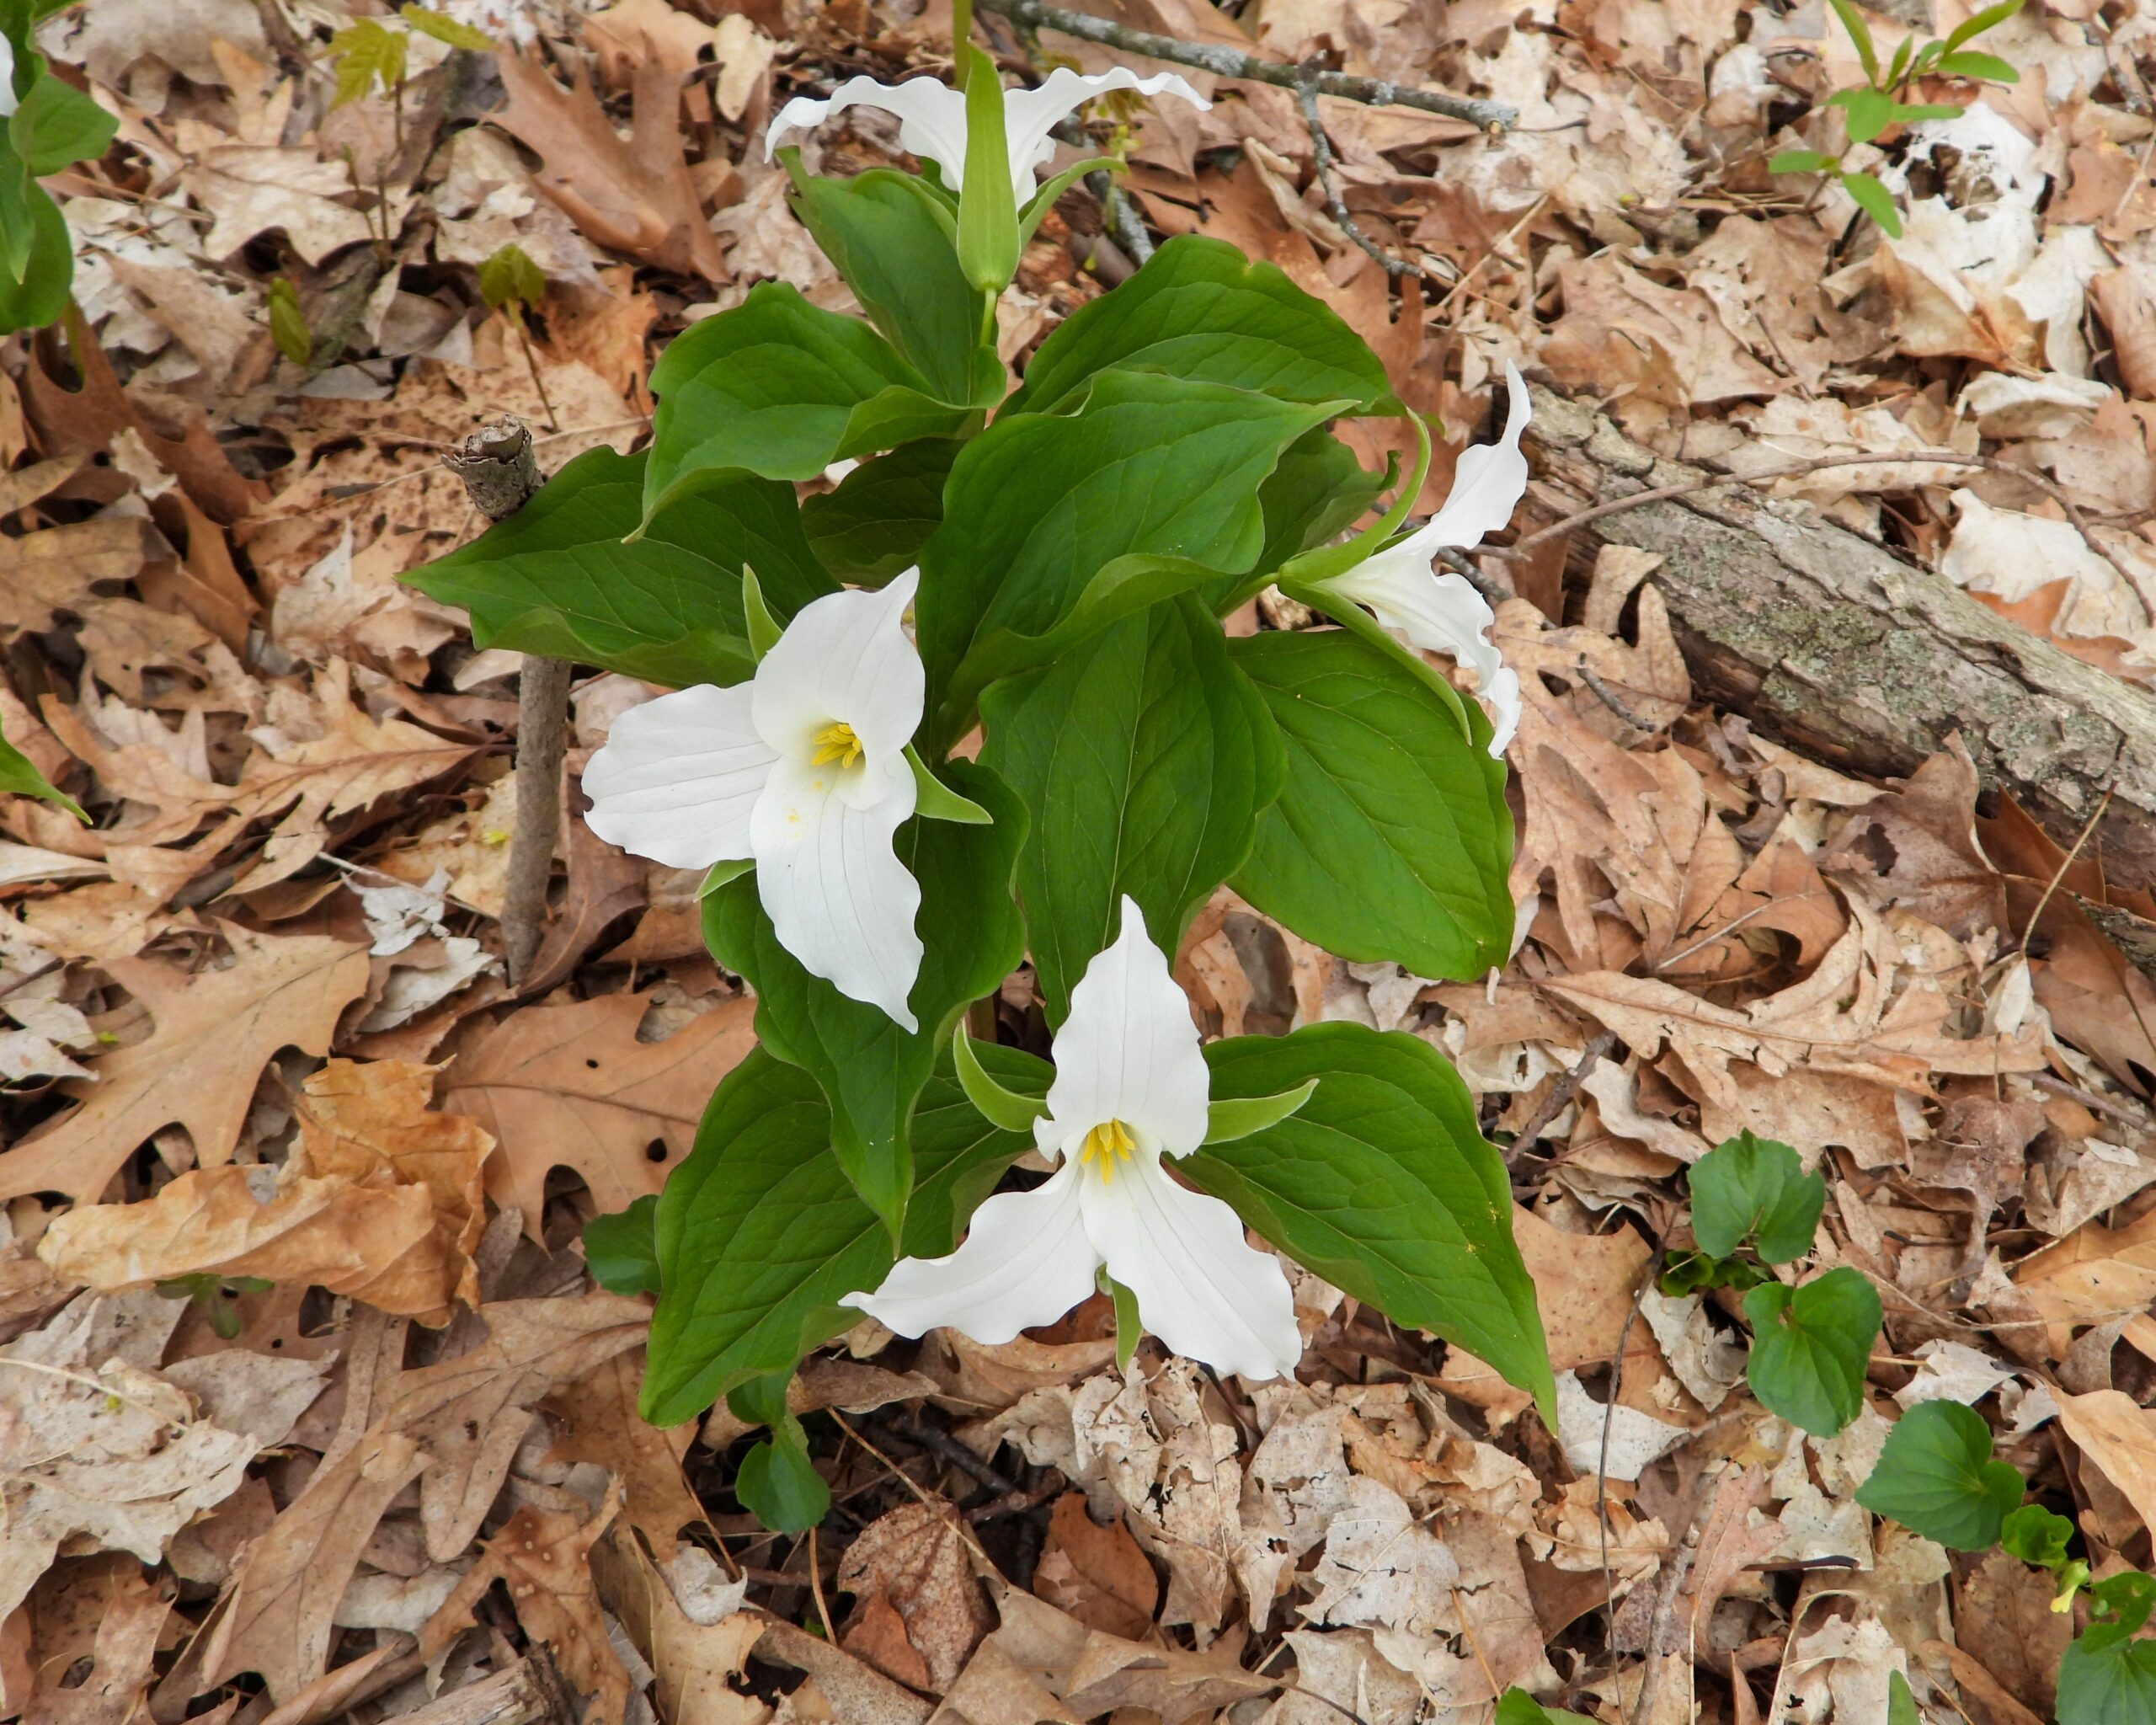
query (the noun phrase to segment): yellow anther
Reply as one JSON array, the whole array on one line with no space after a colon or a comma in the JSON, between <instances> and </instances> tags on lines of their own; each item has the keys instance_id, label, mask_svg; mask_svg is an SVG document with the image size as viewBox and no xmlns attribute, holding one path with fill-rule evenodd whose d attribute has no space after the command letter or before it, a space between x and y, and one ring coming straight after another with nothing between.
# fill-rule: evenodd
<instances>
[{"instance_id":1,"label":"yellow anther","mask_svg":"<svg viewBox=\"0 0 2156 1725\"><path fill-rule=\"evenodd\" d=\"M1103 1183L1112 1182L1116 1162L1129 1161L1135 1143L1130 1133L1119 1119L1112 1119L1091 1129L1086 1135L1081 1158L1081 1164L1096 1164Z\"/></svg>"},{"instance_id":2,"label":"yellow anther","mask_svg":"<svg viewBox=\"0 0 2156 1725\"><path fill-rule=\"evenodd\" d=\"M844 768L851 768L862 758L863 748L852 728L844 722L835 722L814 735L812 740L816 747L810 764L819 766L835 761Z\"/></svg>"}]
</instances>

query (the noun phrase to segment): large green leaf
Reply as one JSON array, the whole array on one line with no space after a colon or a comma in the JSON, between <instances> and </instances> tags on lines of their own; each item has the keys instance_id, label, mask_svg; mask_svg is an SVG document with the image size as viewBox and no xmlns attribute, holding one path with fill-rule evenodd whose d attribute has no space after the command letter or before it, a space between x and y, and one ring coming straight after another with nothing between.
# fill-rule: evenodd
<instances>
[{"instance_id":1,"label":"large green leaf","mask_svg":"<svg viewBox=\"0 0 2156 1725\"><path fill-rule=\"evenodd\" d=\"M873 169L847 179L796 176L792 207L879 329L912 361L938 399L992 407L1008 385L1007 372L988 343L983 296L967 284L956 257L956 214L948 200L915 177L887 169Z\"/></svg>"},{"instance_id":2,"label":"large green leaf","mask_svg":"<svg viewBox=\"0 0 2156 1725\"><path fill-rule=\"evenodd\" d=\"M87 95L41 68L7 125L8 140L32 176L56 174L78 161L101 157L117 131L118 119Z\"/></svg>"},{"instance_id":3,"label":"large green leaf","mask_svg":"<svg viewBox=\"0 0 2156 1725\"><path fill-rule=\"evenodd\" d=\"M913 1177L906 1122L962 1008L995 988L1022 956L1022 927L1010 895L1013 868L1026 832L1026 811L1011 790L985 767L960 761L940 770L951 788L989 809L994 824L974 825L915 817L896 835L896 853L920 884L922 895L915 925L926 943L921 969L908 1001L921 1027L910 1034L877 1007L849 998L806 970L782 947L757 896L754 873L740 876L704 899L705 938L719 963L750 980L757 996L755 1026L763 1046L777 1058L810 1071L830 1102L830 1137L839 1163L865 1202L894 1231L902 1223Z\"/></svg>"},{"instance_id":4,"label":"large green leaf","mask_svg":"<svg viewBox=\"0 0 2156 1725\"><path fill-rule=\"evenodd\" d=\"M1003 415L961 453L945 489L945 521L923 549L917 633L929 677L931 716L924 743L938 754L973 724L972 705L987 682L1053 655L1028 660L1010 648L1011 638L1041 639L1085 610L1105 622L1175 590L1149 587L1119 611L1102 597L1135 560L1178 559L1180 585L1250 569L1265 542L1259 489L1283 451L1338 405L1301 406L1251 392L1142 373L1108 372L1097 378L1081 411L1071 415ZM982 643L975 665L961 667Z\"/></svg>"},{"instance_id":5,"label":"large green leaf","mask_svg":"<svg viewBox=\"0 0 2156 1725\"><path fill-rule=\"evenodd\" d=\"M1401 411L1377 355L1337 314L1294 284L1274 264L1247 259L1235 246L1198 235L1172 238L1128 281L1079 309L1052 332L1027 364L1023 384L1004 413L1066 411L1093 377L1110 369L1158 371L1187 380L1224 384L1308 404L1337 403L1335 412L1391 414Z\"/></svg>"},{"instance_id":6,"label":"large green leaf","mask_svg":"<svg viewBox=\"0 0 2156 1725\"><path fill-rule=\"evenodd\" d=\"M1248 853L1258 812L1278 793L1283 763L1278 735L1257 694L1229 658L1219 626L1194 595L1187 594L1103 628L1046 670L995 686L982 702L988 740L982 756L1024 801L1032 819L1017 875L1031 951L1050 1023L1060 1023L1086 964L1114 939L1123 894L1137 900L1155 943L1171 953L1190 915Z\"/></svg>"},{"instance_id":7,"label":"large green leaf","mask_svg":"<svg viewBox=\"0 0 2156 1725\"><path fill-rule=\"evenodd\" d=\"M1247 592L1294 556L1329 541L1357 521L1374 503L1386 484L1386 474L1363 468L1354 452L1322 426L1308 432L1287 448L1259 491L1265 526L1265 541L1251 573L1223 590L1216 610L1238 592Z\"/></svg>"},{"instance_id":8,"label":"large green leaf","mask_svg":"<svg viewBox=\"0 0 2156 1725\"><path fill-rule=\"evenodd\" d=\"M1688 1172L1694 1237L1702 1253L1726 1259L1750 1241L1764 1263L1776 1264L1792 1261L1810 1252L1826 1194L1823 1177L1805 1172L1795 1148L1775 1140L1758 1139L1748 1130L1710 1151Z\"/></svg>"},{"instance_id":9,"label":"large green leaf","mask_svg":"<svg viewBox=\"0 0 2156 1725\"><path fill-rule=\"evenodd\" d=\"M1858 1503L1951 1549L1985 1551L1999 1542L2004 1517L2018 1506L2024 1493L2022 1477L2010 1464L1993 1459L1993 1438L1986 1421L1971 1407L1955 1402L1928 1400L1911 1408L1896 1423L1871 1472L1855 1494Z\"/></svg>"},{"instance_id":10,"label":"large green leaf","mask_svg":"<svg viewBox=\"0 0 2156 1725\"><path fill-rule=\"evenodd\" d=\"M656 1242L664 1287L654 1317L641 1411L652 1423L667 1427L694 1416L719 1397L761 1375L789 1373L804 1353L860 1321L859 1311L836 1304L846 1294L878 1287L894 1259L884 1225L859 1199L830 1151L830 1113L814 1078L757 1049L722 1081L704 1114L692 1152L673 1173L659 1200ZM908 1209L903 1248L909 1255L940 1256L953 1249L967 1219L1011 1161L1032 1146L1031 1136L996 1131L971 1106L948 1069L925 1087L911 1121L917 1184ZM1002 1082L1040 1087L1044 1065L1016 1051L984 1046L975 1051Z\"/></svg>"},{"instance_id":11,"label":"large green leaf","mask_svg":"<svg viewBox=\"0 0 2156 1725\"><path fill-rule=\"evenodd\" d=\"M862 464L830 492L809 497L802 504L802 522L818 558L834 574L851 579L880 581L917 563L923 547L942 521L943 488L963 443L957 440L931 438L905 445Z\"/></svg>"},{"instance_id":12,"label":"large green leaf","mask_svg":"<svg viewBox=\"0 0 2156 1725\"><path fill-rule=\"evenodd\" d=\"M1444 1057L1416 1037L1328 1023L1280 1038L1243 1037L1206 1047L1214 1100L1273 1095L1316 1078L1317 1091L1293 1116L1249 1137L1201 1149L1175 1165L1198 1186L1228 1201L1248 1225L1295 1260L1403 1326L1428 1331L1463 1347L1536 1398L1545 1421L1555 1429L1555 1386L1532 1282L1513 1238L1509 1183L1499 1154L1480 1136L1473 1098Z\"/></svg>"},{"instance_id":13,"label":"large green leaf","mask_svg":"<svg viewBox=\"0 0 2156 1725\"><path fill-rule=\"evenodd\" d=\"M973 409L937 401L922 374L867 323L814 307L789 285L768 281L752 288L743 305L693 324L669 345L652 373L651 389L659 400L645 482L644 515L648 520L670 501L723 477L746 473L797 482L818 477L834 461L960 430Z\"/></svg>"},{"instance_id":14,"label":"large green leaf","mask_svg":"<svg viewBox=\"0 0 2156 1725\"><path fill-rule=\"evenodd\" d=\"M1515 917L1506 878L1512 859L1512 824L1504 798L1505 766L1487 754L1486 734L1464 734L1456 718L1406 667L1346 631L1267 633L1229 643L1230 653L1268 705L1285 744L1287 774L1279 798L1261 814L1251 855L1232 883L1243 898L1316 944L1351 960L1398 962L1419 976L1469 979L1507 959Z\"/></svg>"},{"instance_id":15,"label":"large green leaf","mask_svg":"<svg viewBox=\"0 0 2156 1725\"><path fill-rule=\"evenodd\" d=\"M745 633L740 569L753 566L766 602L782 619L835 586L809 551L790 485L748 478L696 494L667 510L637 542L622 543L640 519L645 456L622 457L604 447L589 451L564 467L521 510L461 549L403 577L435 599L469 611L476 643L569 659L669 685L739 682L754 670Z\"/></svg>"},{"instance_id":16,"label":"large green leaf","mask_svg":"<svg viewBox=\"0 0 2156 1725\"><path fill-rule=\"evenodd\" d=\"M1753 1392L1769 1411L1815 1435L1829 1436L1848 1425L1860 1412L1869 1354L1881 1322L1880 1296L1859 1271L1842 1265L1795 1289L1777 1282L1764 1283L1748 1294L1742 1306L1754 1333L1746 1371Z\"/></svg>"}]
</instances>

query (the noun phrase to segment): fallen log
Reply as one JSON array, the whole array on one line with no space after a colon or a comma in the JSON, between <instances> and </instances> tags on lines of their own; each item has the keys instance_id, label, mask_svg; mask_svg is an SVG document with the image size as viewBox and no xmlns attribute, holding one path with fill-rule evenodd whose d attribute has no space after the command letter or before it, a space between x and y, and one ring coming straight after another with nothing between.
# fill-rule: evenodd
<instances>
[{"instance_id":1,"label":"fallen log","mask_svg":"<svg viewBox=\"0 0 2156 1725\"><path fill-rule=\"evenodd\" d=\"M1957 732L1975 761L1987 797L2008 793L2063 846L2072 846L2110 790L2111 796L2083 854L2100 861L2111 884L2127 889L2156 887L2156 694L2080 661L1993 612L1958 587L1797 502L1774 499L1748 486L1656 455L1625 435L1593 405L1537 387L1526 446L1534 473L1523 533L1632 494L1681 485L1698 489L1598 517L1572 533L1570 556L1589 562L1602 542L1636 546L1664 558L1653 574L1700 695L1751 720L1765 734L1840 769L1875 778L1906 776Z\"/></svg>"}]
</instances>

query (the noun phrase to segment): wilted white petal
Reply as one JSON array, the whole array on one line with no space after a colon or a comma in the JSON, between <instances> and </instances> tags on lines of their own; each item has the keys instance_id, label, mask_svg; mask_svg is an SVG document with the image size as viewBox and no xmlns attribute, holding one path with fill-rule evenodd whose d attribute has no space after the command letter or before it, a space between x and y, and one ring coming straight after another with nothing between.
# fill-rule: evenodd
<instances>
[{"instance_id":1,"label":"wilted white petal","mask_svg":"<svg viewBox=\"0 0 2156 1725\"><path fill-rule=\"evenodd\" d=\"M931 1327L947 1325L986 1345L1010 1342L1022 1329L1055 1321L1092 1292L1100 1258L1088 1241L1078 1192L1084 1172L1074 1161L1033 1190L992 1196L974 1212L966 1241L950 1255L935 1260L910 1258L899 1262L874 1293L849 1293L841 1302L866 1311L899 1335L918 1337Z\"/></svg>"},{"instance_id":2,"label":"wilted white petal","mask_svg":"<svg viewBox=\"0 0 2156 1725\"><path fill-rule=\"evenodd\" d=\"M1121 932L1114 943L1094 957L1072 992L1070 1012L1053 1041L1055 1075L1046 1097L1048 1114L1036 1123L1037 1140L1043 1150L1060 1150L1071 1137L1115 1119L1175 1154L1185 1154L1202 1143L1206 1129L1209 1076L1187 999L1171 975L1166 958L1148 935L1142 912L1128 895L1123 897Z\"/></svg>"},{"instance_id":3,"label":"wilted white petal","mask_svg":"<svg viewBox=\"0 0 2156 1725\"><path fill-rule=\"evenodd\" d=\"M1526 489L1529 476L1528 464L1519 448L1521 436L1531 417L1531 403L1525 384L1516 366L1508 360L1505 368L1509 405L1505 429L1497 442L1465 448L1458 457L1453 484L1444 505L1406 542L1431 547L1471 547L1508 523Z\"/></svg>"},{"instance_id":4,"label":"wilted white petal","mask_svg":"<svg viewBox=\"0 0 2156 1725\"><path fill-rule=\"evenodd\" d=\"M937 163L946 184L955 190L960 187L967 137L963 94L931 76L912 78L894 86L865 76L857 76L840 84L828 99L795 98L787 103L767 131L766 160L795 131L814 129L832 115L853 105L867 105L893 115L900 120L900 142L906 152Z\"/></svg>"},{"instance_id":5,"label":"wilted white petal","mask_svg":"<svg viewBox=\"0 0 2156 1725\"><path fill-rule=\"evenodd\" d=\"M1156 1155L1143 1146L1107 1179L1086 1178L1081 1189L1086 1231L1107 1263L1109 1275L1135 1294L1143 1323L1179 1354L1204 1362L1219 1371L1257 1379L1291 1375L1303 1350L1289 1285L1278 1259L1246 1244L1241 1222L1225 1201L1178 1186L1167 1174Z\"/></svg>"},{"instance_id":6,"label":"wilted white petal","mask_svg":"<svg viewBox=\"0 0 2156 1725\"><path fill-rule=\"evenodd\" d=\"M1083 75L1059 66L1037 88L1005 91L1006 138L1016 198L1022 206L1033 194L1035 170L1048 162L1054 149L1053 129L1086 102L1110 91L1129 89L1146 97L1171 93L1204 109L1213 105L1179 75L1165 72L1142 78L1128 67L1117 67L1102 74Z\"/></svg>"},{"instance_id":7,"label":"wilted white petal","mask_svg":"<svg viewBox=\"0 0 2156 1725\"><path fill-rule=\"evenodd\" d=\"M1376 553L1327 585L1369 608L1382 625L1400 633L1416 649L1448 654L1476 672L1478 690L1494 707L1492 754L1502 754L1518 725L1520 706L1517 675L1506 666L1487 633L1495 617L1481 595L1457 571L1435 572L1429 565L1429 553L1406 542Z\"/></svg>"},{"instance_id":8,"label":"wilted white petal","mask_svg":"<svg viewBox=\"0 0 2156 1725\"><path fill-rule=\"evenodd\" d=\"M903 628L903 617L918 585L918 571L908 569L877 591L844 591L819 597L802 608L760 664L754 681L754 720L760 734L780 754L806 758L816 753L815 739L835 722L845 724L858 739L870 769L883 766L909 743L922 717L926 676L917 649ZM856 804L873 790L873 783L849 777L846 794Z\"/></svg>"},{"instance_id":9,"label":"wilted white petal","mask_svg":"<svg viewBox=\"0 0 2156 1725\"><path fill-rule=\"evenodd\" d=\"M918 975L924 948L913 927L921 901L921 888L894 853L893 835L913 812L916 793L911 767L901 753L879 762L865 761L850 772L783 757L777 761L749 822L759 894L780 943L812 974L825 979L846 996L877 1006L910 1033L919 1027L906 1001ZM866 781L870 791L862 807L839 793L839 781L851 777Z\"/></svg>"},{"instance_id":10,"label":"wilted white petal","mask_svg":"<svg viewBox=\"0 0 2156 1725\"><path fill-rule=\"evenodd\" d=\"M584 818L590 829L610 844L676 868L699 868L750 856L750 814L777 758L753 726L750 686L698 686L660 697L623 712L611 727L607 743L590 757L581 783L594 805Z\"/></svg>"}]
</instances>

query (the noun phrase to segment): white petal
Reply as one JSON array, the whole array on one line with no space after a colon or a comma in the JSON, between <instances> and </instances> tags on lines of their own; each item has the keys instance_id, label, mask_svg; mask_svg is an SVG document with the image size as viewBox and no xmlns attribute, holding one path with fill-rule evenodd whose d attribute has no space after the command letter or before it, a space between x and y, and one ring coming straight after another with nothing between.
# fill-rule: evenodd
<instances>
[{"instance_id":1,"label":"white petal","mask_svg":"<svg viewBox=\"0 0 2156 1725\"><path fill-rule=\"evenodd\" d=\"M1149 937L1139 907L1127 895L1122 900L1122 929L1117 942L1094 957L1072 992L1070 1012L1053 1040L1055 1075L1047 1095L1048 1114L1036 1123L1037 1140L1043 1150L1060 1149L1067 1140L1111 1119L1118 1119L1172 1154L1186 1154L1201 1144L1206 1130L1209 1076L1187 1001L1171 975L1166 957Z\"/></svg>"},{"instance_id":2,"label":"white petal","mask_svg":"<svg viewBox=\"0 0 2156 1725\"><path fill-rule=\"evenodd\" d=\"M1213 105L1180 76L1165 72L1142 78L1127 67L1117 67L1102 74L1083 75L1059 66L1036 88L1005 91L1006 136L1015 194L1021 207L1033 195L1035 170L1048 162L1054 149L1052 130L1086 102L1109 91L1129 89L1146 96L1171 93L1203 109Z\"/></svg>"},{"instance_id":3,"label":"white petal","mask_svg":"<svg viewBox=\"0 0 2156 1725\"><path fill-rule=\"evenodd\" d=\"M581 784L595 804L585 817L588 826L602 839L627 851L679 868L705 868L719 861L750 857L750 815L776 759L752 725L750 687L743 685L728 687L697 685L627 709L613 722L607 743L590 758Z\"/></svg>"},{"instance_id":4,"label":"white petal","mask_svg":"<svg viewBox=\"0 0 2156 1725\"><path fill-rule=\"evenodd\" d=\"M1177 1354L1247 1379L1291 1376L1303 1351L1289 1284L1278 1259L1246 1244L1241 1222L1225 1201L1179 1186L1169 1178L1156 1156L1140 1150L1108 1180L1089 1177L1082 1184L1081 1200L1087 1232L1113 1278L1134 1292L1142 1322Z\"/></svg>"},{"instance_id":5,"label":"white petal","mask_svg":"<svg viewBox=\"0 0 2156 1725\"><path fill-rule=\"evenodd\" d=\"M3 35L0 35L0 118L10 117L18 110L19 99L15 92L13 80L15 58L12 43Z\"/></svg>"},{"instance_id":6,"label":"white petal","mask_svg":"<svg viewBox=\"0 0 2156 1725\"><path fill-rule=\"evenodd\" d=\"M921 723L925 699L925 673L917 648L904 629L902 619L919 584L917 571L908 569L877 591L849 590L823 595L801 609L759 665L753 682L755 724L765 740L780 754L805 759L814 752L814 736L835 721L848 724L862 743L871 770L883 766L903 750Z\"/></svg>"},{"instance_id":7,"label":"white petal","mask_svg":"<svg viewBox=\"0 0 2156 1725\"><path fill-rule=\"evenodd\" d=\"M956 191L961 184L967 135L963 94L931 77L915 77L893 86L862 75L841 83L826 99L796 98L787 103L767 131L766 161L792 132L814 129L834 114L856 104L872 106L900 119L899 142L906 151L938 163L946 185Z\"/></svg>"},{"instance_id":8,"label":"white petal","mask_svg":"<svg viewBox=\"0 0 2156 1725\"><path fill-rule=\"evenodd\" d=\"M1471 547L1508 523L1526 489L1529 476L1527 461L1519 450L1519 440L1532 414L1528 391L1516 366L1508 361L1506 368L1509 411L1504 432L1497 442L1464 448L1458 457L1453 485L1444 505L1406 542L1432 547Z\"/></svg>"},{"instance_id":9,"label":"white petal","mask_svg":"<svg viewBox=\"0 0 2156 1725\"><path fill-rule=\"evenodd\" d=\"M931 1327L947 1326L987 1346L1009 1342L1022 1329L1054 1322L1093 1292L1099 1258L1087 1238L1078 1194L1084 1171L1073 1162L1037 1188L990 1197L974 1214L967 1239L954 1252L937 1259L901 1259L874 1293L850 1293L840 1302L866 1311L899 1335L918 1337Z\"/></svg>"},{"instance_id":10,"label":"white petal","mask_svg":"<svg viewBox=\"0 0 2156 1725\"><path fill-rule=\"evenodd\" d=\"M910 1033L919 1027L906 1001L920 970L924 946L913 928L921 900L919 885L894 853L893 835L913 812L916 788L910 767L902 755L892 755L880 768L866 762L854 772L878 790L874 800L860 808L836 793L837 772L781 758L752 814L750 826L760 896L781 944L812 974L827 980L843 995L878 1007Z\"/></svg>"},{"instance_id":11,"label":"white petal","mask_svg":"<svg viewBox=\"0 0 2156 1725\"><path fill-rule=\"evenodd\" d=\"M1405 542L1375 554L1327 585L1369 608L1380 623L1402 635L1417 649L1448 654L1476 673L1478 690L1494 707L1492 755L1501 755L1517 728L1520 713L1519 682L1487 635L1495 617L1481 595L1457 571L1436 572L1428 565L1429 549Z\"/></svg>"}]
</instances>

